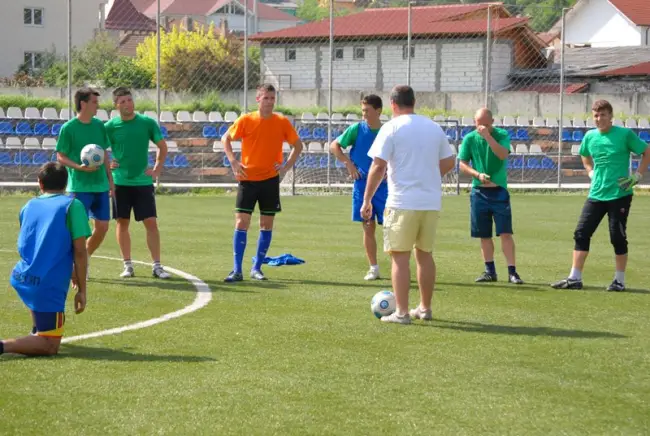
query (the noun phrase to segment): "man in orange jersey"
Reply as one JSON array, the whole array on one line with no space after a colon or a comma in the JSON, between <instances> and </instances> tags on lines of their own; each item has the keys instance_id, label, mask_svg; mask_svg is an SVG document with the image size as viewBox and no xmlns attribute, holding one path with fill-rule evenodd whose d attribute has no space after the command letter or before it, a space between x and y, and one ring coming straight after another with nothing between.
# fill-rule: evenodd
<instances>
[{"instance_id":1,"label":"man in orange jersey","mask_svg":"<svg viewBox=\"0 0 650 436\"><path fill-rule=\"evenodd\" d=\"M271 84L258 87L256 98L258 105L258 111L240 116L222 138L223 145L235 176L239 182L235 213L235 227L233 243L234 253L234 267L231 273L226 277L225 282L243 281L242 266L247 240L247 233L256 203L260 205L260 235L258 240L256 259L249 276L255 280L267 280L260 269L271 243L273 225L275 214L281 211L280 196L280 179L295 163L303 148L300 138L289 120L281 115L273 113L276 97L276 90ZM230 141L242 139L241 161L237 160ZM283 165L283 153L282 148L285 141L291 145L292 149L287 161Z\"/></svg>"}]
</instances>

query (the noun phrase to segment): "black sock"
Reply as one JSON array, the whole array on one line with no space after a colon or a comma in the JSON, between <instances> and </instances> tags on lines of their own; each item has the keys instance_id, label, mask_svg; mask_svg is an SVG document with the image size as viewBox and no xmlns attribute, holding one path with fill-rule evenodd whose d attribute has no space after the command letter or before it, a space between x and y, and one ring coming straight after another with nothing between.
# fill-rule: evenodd
<instances>
[{"instance_id":1,"label":"black sock","mask_svg":"<svg viewBox=\"0 0 650 436\"><path fill-rule=\"evenodd\" d=\"M4 342L2 341L0 341L0 354L3 354L4 352Z\"/></svg>"},{"instance_id":2,"label":"black sock","mask_svg":"<svg viewBox=\"0 0 650 436\"><path fill-rule=\"evenodd\" d=\"M496 273L495 262L493 261L489 262L485 262L485 270L488 274L492 275L496 275Z\"/></svg>"},{"instance_id":3,"label":"black sock","mask_svg":"<svg viewBox=\"0 0 650 436\"><path fill-rule=\"evenodd\" d=\"M516 273L516 267L513 265L509 266L508 267L508 271L509 275L517 274Z\"/></svg>"}]
</instances>

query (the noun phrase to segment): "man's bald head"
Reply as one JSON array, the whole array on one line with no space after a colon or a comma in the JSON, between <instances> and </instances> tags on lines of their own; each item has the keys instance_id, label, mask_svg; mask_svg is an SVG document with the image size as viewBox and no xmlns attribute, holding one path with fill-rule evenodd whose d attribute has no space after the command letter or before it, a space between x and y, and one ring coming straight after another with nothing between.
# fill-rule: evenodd
<instances>
[{"instance_id":1,"label":"man's bald head","mask_svg":"<svg viewBox=\"0 0 650 436\"><path fill-rule=\"evenodd\" d=\"M493 121L493 114L489 109L485 108L480 108L482 109L477 110L474 117L475 122L476 126L482 125L488 127L492 127Z\"/></svg>"}]
</instances>

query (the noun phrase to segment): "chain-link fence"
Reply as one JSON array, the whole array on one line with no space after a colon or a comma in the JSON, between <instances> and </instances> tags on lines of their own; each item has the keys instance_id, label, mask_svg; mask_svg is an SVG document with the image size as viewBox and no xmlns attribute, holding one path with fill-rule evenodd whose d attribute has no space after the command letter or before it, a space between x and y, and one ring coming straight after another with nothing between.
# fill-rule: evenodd
<instances>
[{"instance_id":1,"label":"chain-link fence","mask_svg":"<svg viewBox=\"0 0 650 436\"><path fill-rule=\"evenodd\" d=\"M618 123L634 127L640 136L649 141L650 88L630 79L634 74L613 75L615 69L650 61L650 51L642 47L586 47L562 44L566 22L562 8L476 3L439 4L438 0L337 3L305 1L295 10L287 3L253 0L223 2L124 0L77 2L58 0L60 10L68 12L42 49L25 49L13 72L3 71L2 93L54 98L1 97L0 166L2 182L31 182L39 165L54 158L53 151L61 125L74 112L68 98L79 86L89 85L100 89L102 108L96 116L104 121L119 115L112 107L110 91L119 85L132 88L138 111L158 120L170 150L161 184L235 184L220 138L239 114L256 109L255 88L261 83L271 83L278 89L277 110L290 117L305 144L305 151L283 182L288 191L332 192L351 185L346 170L329 151L329 143L361 118L360 99L369 94L378 94L384 101L383 119L390 118L389 91L397 84L410 84L416 91L417 111L441 123L455 148L474 127L473 113L483 106L492 110L496 125L508 131L514 152L508 159L510 183L553 187L588 182L576 150L590 123L590 105L600 97L613 102ZM24 8L25 25L39 20L46 25L56 18L39 8ZM449 193L469 184L469 179L455 171L446 181ZM236 153L242 145L234 142Z\"/></svg>"}]
</instances>

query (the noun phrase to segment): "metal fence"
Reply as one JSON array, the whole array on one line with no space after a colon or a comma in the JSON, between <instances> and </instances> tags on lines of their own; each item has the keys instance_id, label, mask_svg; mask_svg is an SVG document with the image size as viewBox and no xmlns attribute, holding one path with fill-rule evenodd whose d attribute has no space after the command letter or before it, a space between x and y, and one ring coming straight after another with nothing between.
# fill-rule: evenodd
<instances>
[{"instance_id":1,"label":"metal fence","mask_svg":"<svg viewBox=\"0 0 650 436\"><path fill-rule=\"evenodd\" d=\"M329 193L350 184L346 171L329 152L328 144L360 117L359 101L370 92L383 96L385 119L391 116L387 97L394 84L410 84L416 91L417 111L441 123L455 148L473 128L473 112L487 106L495 114L495 124L509 132L513 151L508 160L510 184L556 188L589 182L577 154L577 147L590 124L589 107L596 95L587 93L589 80L569 71L576 66L565 61L564 19L567 9L491 4L440 4L436 1L372 2L363 7L344 7L334 4L300 13L313 21L300 20L270 3L236 0L216 10L184 10L182 1L175 2L116 0L102 6L96 26L71 0L57 0L68 13L67 25L59 27L67 36L67 48L56 52L25 52L24 64L13 79L4 79L5 87L14 86L16 94L65 95L68 103L37 101L36 107L2 107L4 119L0 124L0 177L3 182L32 182L38 165L53 158L53 150L61 124L74 112L70 98L79 85L99 87L104 105L97 116L104 120L119 115L110 108L110 90L118 85L132 87L138 110L158 120L171 149L160 182L164 184L234 184L220 139L230 124L241 114L255 109L255 86L270 82L278 88L278 110L290 116L305 144L305 152L284 182L295 193L296 187ZM649 116L614 106L618 123L637 128L638 133L650 140ZM451 193L468 184L470 179L455 172L446 181Z\"/></svg>"}]
</instances>

